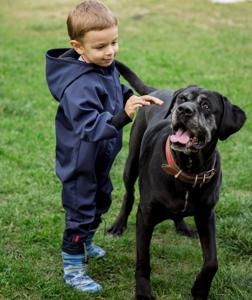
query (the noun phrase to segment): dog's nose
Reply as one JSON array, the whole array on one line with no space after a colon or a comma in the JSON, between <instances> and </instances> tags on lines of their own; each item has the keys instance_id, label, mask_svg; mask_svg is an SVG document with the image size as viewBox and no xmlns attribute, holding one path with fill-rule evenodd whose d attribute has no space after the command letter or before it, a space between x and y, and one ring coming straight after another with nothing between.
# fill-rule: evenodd
<instances>
[{"instance_id":1,"label":"dog's nose","mask_svg":"<svg viewBox=\"0 0 252 300\"><path fill-rule=\"evenodd\" d=\"M194 115L194 111L193 107L189 104L188 103L184 103L180 105L179 105L177 109L178 113L184 116L191 117Z\"/></svg>"}]
</instances>

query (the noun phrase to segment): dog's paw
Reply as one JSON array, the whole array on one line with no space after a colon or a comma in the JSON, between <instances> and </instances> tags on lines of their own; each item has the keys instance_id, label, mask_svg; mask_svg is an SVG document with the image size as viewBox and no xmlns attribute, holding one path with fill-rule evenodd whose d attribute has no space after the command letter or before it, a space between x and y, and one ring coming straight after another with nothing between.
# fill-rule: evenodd
<instances>
[{"instance_id":1,"label":"dog's paw","mask_svg":"<svg viewBox=\"0 0 252 300\"><path fill-rule=\"evenodd\" d=\"M194 295L193 300L206 300L209 298L206 296L201 296L197 295L199 296L195 296Z\"/></svg>"},{"instance_id":2,"label":"dog's paw","mask_svg":"<svg viewBox=\"0 0 252 300\"><path fill-rule=\"evenodd\" d=\"M197 230L194 229L190 226L183 220L180 222L175 222L176 231L180 234L186 236L193 238L198 238L198 234Z\"/></svg>"},{"instance_id":3,"label":"dog's paw","mask_svg":"<svg viewBox=\"0 0 252 300\"><path fill-rule=\"evenodd\" d=\"M197 280L191 290L191 295L192 293L193 300L207 300L208 298L208 296L210 285L207 289L206 285L204 288L199 288Z\"/></svg>"},{"instance_id":4,"label":"dog's paw","mask_svg":"<svg viewBox=\"0 0 252 300\"><path fill-rule=\"evenodd\" d=\"M121 236L123 234L127 227L124 223L123 225L122 222L118 222L116 221L107 231L108 234L115 237L117 236Z\"/></svg>"},{"instance_id":5,"label":"dog's paw","mask_svg":"<svg viewBox=\"0 0 252 300\"><path fill-rule=\"evenodd\" d=\"M155 299L157 298L152 295L149 296L137 295L135 299L138 300L157 300Z\"/></svg>"},{"instance_id":6,"label":"dog's paw","mask_svg":"<svg viewBox=\"0 0 252 300\"><path fill-rule=\"evenodd\" d=\"M197 230L196 230L192 228L189 228L191 229L180 231L176 231L180 234L191 238L195 238L198 239L199 237L198 238L198 234Z\"/></svg>"}]
</instances>

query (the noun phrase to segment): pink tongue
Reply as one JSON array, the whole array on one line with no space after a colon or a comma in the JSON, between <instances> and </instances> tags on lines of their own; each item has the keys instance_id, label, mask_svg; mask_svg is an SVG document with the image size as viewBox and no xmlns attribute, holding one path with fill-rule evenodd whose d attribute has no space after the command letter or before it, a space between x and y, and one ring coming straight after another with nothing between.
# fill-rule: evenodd
<instances>
[{"instance_id":1,"label":"pink tongue","mask_svg":"<svg viewBox=\"0 0 252 300\"><path fill-rule=\"evenodd\" d=\"M189 132L188 131L184 131L180 129L173 135L171 135L170 139L172 143L188 144L187 143L189 142L190 138Z\"/></svg>"}]
</instances>

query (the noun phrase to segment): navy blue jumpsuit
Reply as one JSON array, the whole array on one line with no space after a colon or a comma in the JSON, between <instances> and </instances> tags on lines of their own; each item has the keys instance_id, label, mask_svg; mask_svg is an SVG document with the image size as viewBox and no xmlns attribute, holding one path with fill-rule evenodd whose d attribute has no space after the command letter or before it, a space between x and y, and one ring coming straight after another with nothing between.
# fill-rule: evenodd
<instances>
[{"instance_id":1,"label":"navy blue jumpsuit","mask_svg":"<svg viewBox=\"0 0 252 300\"><path fill-rule=\"evenodd\" d=\"M97 228L100 222L100 216L107 211L111 203L112 184L109 176L109 172L115 157L122 147L122 127L130 121L123 108L126 100L134 93L119 82L119 74L114 63L110 66L105 68L92 64L88 64L78 60L78 54L72 49L52 49L46 53L46 77L50 91L59 104L56 116L56 173L62 183L62 202L66 212L66 226L63 239L63 251L70 253L83 253L83 242L89 230Z\"/></svg>"}]
</instances>

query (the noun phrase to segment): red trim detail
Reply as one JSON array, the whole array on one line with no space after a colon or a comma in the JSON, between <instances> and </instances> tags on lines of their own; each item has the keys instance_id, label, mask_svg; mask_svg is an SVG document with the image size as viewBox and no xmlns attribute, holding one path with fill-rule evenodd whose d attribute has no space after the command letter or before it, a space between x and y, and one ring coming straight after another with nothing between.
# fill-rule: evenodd
<instances>
[{"instance_id":1,"label":"red trim detail","mask_svg":"<svg viewBox=\"0 0 252 300\"><path fill-rule=\"evenodd\" d=\"M79 235L77 235L74 240L76 243L79 243L81 240Z\"/></svg>"}]
</instances>

